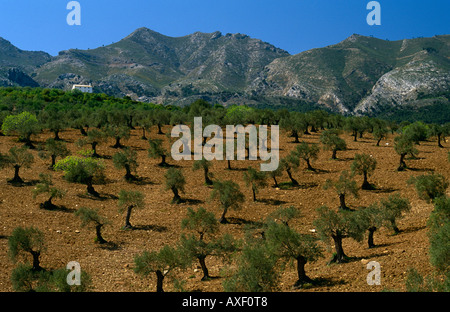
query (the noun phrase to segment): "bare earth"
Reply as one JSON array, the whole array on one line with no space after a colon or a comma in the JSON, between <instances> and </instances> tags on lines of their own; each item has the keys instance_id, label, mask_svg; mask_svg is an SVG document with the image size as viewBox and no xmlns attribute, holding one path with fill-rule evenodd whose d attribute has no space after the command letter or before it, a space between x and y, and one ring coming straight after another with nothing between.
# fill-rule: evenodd
<instances>
[{"instance_id":1,"label":"bare earth","mask_svg":"<svg viewBox=\"0 0 450 312\"><path fill-rule=\"evenodd\" d=\"M156 250L165 245L174 245L181 234L180 222L186 215L187 207L203 207L219 216L221 212L217 202L209 200L211 188L203 184L203 171L191 171L193 161L176 162L170 158L167 162L180 166L187 180L186 191L182 196L187 202L179 205L171 204L172 192L164 190L164 174L167 169L158 167L159 160L147 158L148 142L140 139L141 130L133 130L131 138L123 144L138 149L138 176L145 178L144 183L132 184L123 181L124 171L115 169L110 158L117 150L111 147L115 143L111 141L99 146L98 153L105 157L107 184L94 186L103 199L95 199L87 195L85 186L66 182L58 171L53 174L55 185L68 191L65 198L53 201L62 208L54 211L40 209L38 205L46 200L46 195L42 195L33 200L31 192L40 172L52 172L47 169L49 162L38 158L36 150L31 150L36 160L31 168L22 168L19 175L29 184L21 187L9 185L6 180L13 177L13 168L0 170L0 291L5 292L13 291L10 279L15 264L8 258L8 237L16 227L38 227L45 235L47 250L41 255L41 265L45 268L61 268L71 261L77 261L92 278L94 291L109 292L139 292L156 291L156 278L152 276L144 278L133 272L134 256L145 250ZM259 168L259 161L232 161L232 167L239 170L227 170L227 161L215 161L211 171L216 179L226 180L230 179L238 183L246 196L246 201L240 211L231 211L226 215L232 223L220 226L221 233L230 233L237 238L242 237L245 224L262 220L281 205L299 207L303 216L290 224L301 232L308 233L312 230L317 208L324 205L335 208L340 204L333 190L323 190L323 185L328 178L336 179L342 170L348 170L356 152L372 154L378 162L376 171L369 179L378 189L370 191L361 191L358 199L348 197L347 204L352 208L368 205L397 192L409 198L413 210L397 223L402 233L393 237L384 227L376 232L374 238L377 248L369 249L366 241L356 242L351 239L344 239L344 252L353 259L347 264L326 265L333 252L333 246L324 253L326 257L305 266L309 277L322 281L319 286L301 290L291 288L297 278L294 266L288 266L281 277L280 291L347 292L377 292L383 290L405 291L405 278L407 269L413 267L426 276L432 272L428 256L427 220L433 206L419 199L414 188L406 184L409 177L433 171L450 178L450 163L446 160L450 142L443 142L445 148L438 148L435 141L422 142L418 147L420 158L405 160L411 169L401 172L396 171L399 159L393 148L393 135L383 141L378 148L369 133L355 143L349 134L344 134L349 150L338 153L338 160L330 160L330 151L321 151L319 158L311 164L320 171L315 173L307 171L305 162L293 175L300 183L302 187L286 190L267 187L257 194L259 201L254 203L251 199L251 190L244 185L243 172L249 165ZM185 282L186 291L223 291L222 283L227 273L227 265L220 259L210 257L205 260L212 276L222 277L201 282L202 273L195 261L191 269L179 273L177 277ZM125 231L121 229L125 221L125 214L119 214L117 206L117 195L121 189L139 190L145 194L146 209L132 211L131 223L137 229ZM82 206L100 209L100 213L112 223L103 229L103 237L111 244L102 246L94 242L95 233L94 229L81 227L81 220L72 213ZM381 266L381 285L368 285L366 278L370 271L366 267L368 261L378 261ZM80 138L79 131L67 130L60 134L74 155L79 150L73 143ZM292 140L285 132L280 132L280 157L296 147ZM15 137L0 136L0 152L5 153L14 145L20 146ZM318 143L319 133L303 136L300 140ZM43 142L53 134L46 132L34 138L35 143ZM168 149L170 144L166 136L159 135L154 128L149 136L164 138ZM170 280L165 280L165 291L174 290ZM278 182L288 182L285 172ZM356 181L362 184L362 176L356 176ZM171 133L169 126L163 131Z\"/></svg>"}]
</instances>

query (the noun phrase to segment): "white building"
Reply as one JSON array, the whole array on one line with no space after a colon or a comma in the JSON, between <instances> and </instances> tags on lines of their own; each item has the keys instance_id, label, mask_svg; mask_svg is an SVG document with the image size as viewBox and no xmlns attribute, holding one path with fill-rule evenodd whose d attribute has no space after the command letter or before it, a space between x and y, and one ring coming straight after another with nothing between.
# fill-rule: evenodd
<instances>
[{"instance_id":1,"label":"white building","mask_svg":"<svg viewBox=\"0 0 450 312\"><path fill-rule=\"evenodd\" d=\"M91 93L93 93L93 86L92 88L91 84L87 85L79 85L75 84L77 85L73 85L72 90L78 90L82 92Z\"/></svg>"}]
</instances>

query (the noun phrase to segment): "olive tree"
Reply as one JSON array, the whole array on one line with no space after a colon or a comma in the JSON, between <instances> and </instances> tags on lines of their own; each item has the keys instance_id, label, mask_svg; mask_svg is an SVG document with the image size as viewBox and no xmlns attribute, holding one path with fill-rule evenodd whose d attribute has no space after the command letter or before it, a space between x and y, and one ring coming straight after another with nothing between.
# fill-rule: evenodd
<instances>
[{"instance_id":1,"label":"olive tree","mask_svg":"<svg viewBox=\"0 0 450 312\"><path fill-rule=\"evenodd\" d=\"M324 150L331 150L332 152L332 159L337 159L337 151L342 151L347 149L346 141L339 137L339 133L338 131L334 129L329 129L331 130L327 130L323 131L320 137L320 141L323 145Z\"/></svg>"},{"instance_id":2,"label":"olive tree","mask_svg":"<svg viewBox=\"0 0 450 312\"><path fill-rule=\"evenodd\" d=\"M226 223L228 222L225 216L229 209L239 210L241 207L241 203L243 203L245 199L245 195L241 192L238 184L230 180L224 181L214 181L213 188L210 195L211 199L218 199L223 210L223 212L219 220L220 223Z\"/></svg>"},{"instance_id":3,"label":"olive tree","mask_svg":"<svg viewBox=\"0 0 450 312\"><path fill-rule=\"evenodd\" d=\"M71 154L67 147L65 143L62 141L57 140L53 138L48 138L50 139L47 139L44 145L38 153L38 156L42 159L46 159L50 157L51 159L51 164L48 168L53 170L56 163L57 156L63 158Z\"/></svg>"},{"instance_id":4,"label":"olive tree","mask_svg":"<svg viewBox=\"0 0 450 312\"><path fill-rule=\"evenodd\" d=\"M3 160L6 165L14 168L14 177L8 180L9 183L16 184L21 184L25 181L19 176L19 172L20 168L24 167L26 168L30 168L34 161L34 156L29 151L28 147L24 146L20 147L21 148L14 146L8 150L10 151Z\"/></svg>"},{"instance_id":5,"label":"olive tree","mask_svg":"<svg viewBox=\"0 0 450 312\"><path fill-rule=\"evenodd\" d=\"M186 184L186 181L184 176L181 170L172 167L170 168L169 168L165 174L165 190L170 190L172 191L174 195L172 201L172 203L174 203L178 204L182 202L182 200L179 194L180 192L184 192L184 188Z\"/></svg>"},{"instance_id":6,"label":"olive tree","mask_svg":"<svg viewBox=\"0 0 450 312\"><path fill-rule=\"evenodd\" d=\"M296 262L297 274L298 278L294 285L296 287L300 287L306 283L310 283L313 281L306 275L305 266L308 262L314 262L322 256L322 249L317 243L317 238L311 234L303 234L298 232L285 223L279 223L274 221L270 221L265 232L265 238L278 258L288 261L293 260Z\"/></svg>"},{"instance_id":7,"label":"olive tree","mask_svg":"<svg viewBox=\"0 0 450 312\"><path fill-rule=\"evenodd\" d=\"M202 169L204 173L205 184L208 185L212 185L213 183L212 179L211 181L212 175L209 170L212 165L211 161L209 161L204 158L200 159L202 160L198 160L194 161L192 168L193 171L197 170Z\"/></svg>"},{"instance_id":8,"label":"olive tree","mask_svg":"<svg viewBox=\"0 0 450 312\"><path fill-rule=\"evenodd\" d=\"M54 167L56 171L64 171L64 178L69 182L74 183L78 183L83 184L87 186L87 192L95 197L99 197L101 195L93 188L94 181L104 179L104 173L105 167L102 161L89 157L66 156L67 157L57 162Z\"/></svg>"},{"instance_id":9,"label":"olive tree","mask_svg":"<svg viewBox=\"0 0 450 312\"><path fill-rule=\"evenodd\" d=\"M279 282L281 273L277 268L278 257L270 250L270 248L266 242L261 240L256 241L248 239L249 241L244 244L237 260L237 268L223 283L224 290L228 292L269 292L279 290Z\"/></svg>"},{"instance_id":10,"label":"olive tree","mask_svg":"<svg viewBox=\"0 0 450 312\"><path fill-rule=\"evenodd\" d=\"M369 190L374 188L368 181L368 176L372 174L376 168L377 162L375 158L371 155L365 154L356 154L354 160L351 165L351 171L352 175L358 174L363 176L363 182L361 188L365 190Z\"/></svg>"},{"instance_id":11,"label":"olive tree","mask_svg":"<svg viewBox=\"0 0 450 312\"><path fill-rule=\"evenodd\" d=\"M213 213L207 211L202 206L196 211L191 208L188 208L187 217L182 220L181 226L182 230L195 233L197 236L192 234L188 236L182 234L179 243L179 248L184 251L183 253L187 257L193 258L198 260L203 273L202 281L206 280L210 278L209 271L206 265L205 259L209 256L218 256L222 257L231 252L235 251L236 247L233 238L229 235L217 236L219 229L219 224Z\"/></svg>"},{"instance_id":12,"label":"olive tree","mask_svg":"<svg viewBox=\"0 0 450 312\"><path fill-rule=\"evenodd\" d=\"M266 172L260 171L257 170L252 167L249 167L246 172L243 173L244 180L247 186L251 186L253 198L254 203L257 199L256 198L256 194L260 188L266 187L267 185L267 180L266 182L267 177Z\"/></svg>"},{"instance_id":13,"label":"olive tree","mask_svg":"<svg viewBox=\"0 0 450 312\"><path fill-rule=\"evenodd\" d=\"M21 257L25 257L26 254L31 254L32 258L32 271L39 271L43 269L40 265L40 256L43 251L45 251L46 247L44 235L40 230L34 227L28 227L26 228L18 227L13 230L11 235L8 240L9 251L9 255L13 261L17 261Z\"/></svg>"},{"instance_id":14,"label":"olive tree","mask_svg":"<svg viewBox=\"0 0 450 312\"><path fill-rule=\"evenodd\" d=\"M148 156L151 158L161 158L161 161L158 165L163 167L168 166L166 159L169 155L169 152L162 146L163 140L159 139L149 139L149 144L150 146L148 150Z\"/></svg>"},{"instance_id":15,"label":"olive tree","mask_svg":"<svg viewBox=\"0 0 450 312\"><path fill-rule=\"evenodd\" d=\"M409 154L415 157L418 153L418 151L415 147L414 141L406 135L403 134L396 137L395 136L394 143L394 148L396 152L396 153L400 155L400 162L399 166L397 170L402 171L406 169L407 165L405 161L405 157Z\"/></svg>"},{"instance_id":16,"label":"olive tree","mask_svg":"<svg viewBox=\"0 0 450 312\"><path fill-rule=\"evenodd\" d=\"M123 229L132 229L133 227L130 222L131 213L133 208L140 209L144 208L145 206L143 193L136 191L132 191L120 190L119 195L118 202L119 212L122 213L126 210L127 212L125 222Z\"/></svg>"},{"instance_id":17,"label":"olive tree","mask_svg":"<svg viewBox=\"0 0 450 312\"><path fill-rule=\"evenodd\" d=\"M415 177L411 177L407 182L409 184L414 184L415 188L420 199L422 199L428 202L432 202L437 198L445 195L447 189L449 185L448 179L444 176L440 174L432 173L433 174L421 175Z\"/></svg>"},{"instance_id":18,"label":"olive tree","mask_svg":"<svg viewBox=\"0 0 450 312\"><path fill-rule=\"evenodd\" d=\"M102 227L110 222L98 213L98 209L93 209L82 207L75 212L75 216L78 216L82 222L81 227L93 225L96 231L96 236L95 241L100 244L104 244L108 242L103 238L101 233Z\"/></svg>"},{"instance_id":19,"label":"olive tree","mask_svg":"<svg viewBox=\"0 0 450 312\"><path fill-rule=\"evenodd\" d=\"M53 186L52 176L44 173L40 173L39 176L40 179L39 182L32 191L33 195L33 199L34 199L41 194L48 194L49 198L45 202L40 204L40 207L44 209L53 209L57 207L52 203L53 199L63 198L66 192L59 188Z\"/></svg>"},{"instance_id":20,"label":"olive tree","mask_svg":"<svg viewBox=\"0 0 450 312\"><path fill-rule=\"evenodd\" d=\"M2 131L5 135L18 134L20 142L24 142L26 146L30 148L35 148L31 140L31 136L35 134L40 130L38 121L35 115L25 111L17 115L10 115L6 117L3 121L2 126Z\"/></svg>"},{"instance_id":21,"label":"olive tree","mask_svg":"<svg viewBox=\"0 0 450 312\"><path fill-rule=\"evenodd\" d=\"M348 237L360 241L363 239L365 230L364 224L356 216L353 211L340 210L336 211L330 209L326 206L323 206L317 209L317 217L313 222L321 240L328 246L330 238L333 240L335 248L335 253L329 263L342 263L348 260L348 256L345 254L342 243L344 238Z\"/></svg>"},{"instance_id":22,"label":"olive tree","mask_svg":"<svg viewBox=\"0 0 450 312\"><path fill-rule=\"evenodd\" d=\"M339 197L340 204L339 208L343 210L349 210L346 204L346 195L352 195L356 198L358 198L358 188L355 181L352 178L352 176L345 169L341 174L338 180L332 181L334 180L327 179L325 184L323 188L326 190L330 188L333 188Z\"/></svg>"},{"instance_id":23,"label":"olive tree","mask_svg":"<svg viewBox=\"0 0 450 312\"><path fill-rule=\"evenodd\" d=\"M169 245L165 245L157 251L145 251L140 254L135 255L134 259L135 265L134 271L139 274L145 276L149 275L154 272L157 278L156 288L156 292L164 292L163 285L164 287L164 279L177 268L183 269L192 263L188 257L184 257L182 251Z\"/></svg>"},{"instance_id":24,"label":"olive tree","mask_svg":"<svg viewBox=\"0 0 450 312\"><path fill-rule=\"evenodd\" d=\"M379 204L383 220L384 220L384 225L392 230L394 235L399 233L400 231L397 225L397 220L403 217L403 213L411 211L411 206L409 200L400 196L397 192L396 194L390 195L388 198L380 200Z\"/></svg>"},{"instance_id":25,"label":"olive tree","mask_svg":"<svg viewBox=\"0 0 450 312\"><path fill-rule=\"evenodd\" d=\"M125 180L129 182L137 179L135 175L138 166L137 157L137 152L129 147L125 149L114 154L112 158L114 166L118 169L125 169L125 177L124 175Z\"/></svg>"},{"instance_id":26,"label":"olive tree","mask_svg":"<svg viewBox=\"0 0 450 312\"><path fill-rule=\"evenodd\" d=\"M319 147L315 144L309 144L303 141L296 147L295 151L299 158L300 158L306 161L307 167L308 170L315 171L315 170L311 165L311 160L316 160L318 157L319 151Z\"/></svg>"},{"instance_id":27,"label":"olive tree","mask_svg":"<svg viewBox=\"0 0 450 312\"><path fill-rule=\"evenodd\" d=\"M281 158L279 166L285 170L287 174L290 179L292 186L298 186L299 184L297 180L293 177L292 172L298 168L300 164L299 162L299 158L295 151L291 151L289 154L282 158Z\"/></svg>"},{"instance_id":28,"label":"olive tree","mask_svg":"<svg viewBox=\"0 0 450 312\"><path fill-rule=\"evenodd\" d=\"M95 128L88 131L87 132L87 136L82 139L78 140L76 143L77 146L82 147L87 144L90 144L93 152L92 157L96 157L97 158L101 156L97 153L97 149L98 145L106 141L107 137L105 133L105 132Z\"/></svg>"}]
</instances>

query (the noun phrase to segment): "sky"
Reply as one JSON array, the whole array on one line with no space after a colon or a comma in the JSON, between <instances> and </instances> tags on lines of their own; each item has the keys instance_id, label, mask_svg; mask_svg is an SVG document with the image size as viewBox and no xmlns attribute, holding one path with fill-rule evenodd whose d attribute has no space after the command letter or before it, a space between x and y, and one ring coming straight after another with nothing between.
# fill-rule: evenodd
<instances>
[{"instance_id":1,"label":"sky","mask_svg":"<svg viewBox=\"0 0 450 312\"><path fill-rule=\"evenodd\" d=\"M77 0L81 7L80 14L81 25L68 25L67 16L72 12L66 8L70 0L0 0L0 37L4 38L22 50L41 51L56 55L61 51L73 48L82 49L91 49L117 42L140 27L146 27L167 36L176 37L188 35L197 31L204 32L241 33L270 43L293 54L338 43L355 33L382 39L397 40L446 34L450 34L450 0L378 0L380 7L381 25L368 25L366 17L373 10L367 9L368 0L193 0Z\"/></svg>"}]
</instances>

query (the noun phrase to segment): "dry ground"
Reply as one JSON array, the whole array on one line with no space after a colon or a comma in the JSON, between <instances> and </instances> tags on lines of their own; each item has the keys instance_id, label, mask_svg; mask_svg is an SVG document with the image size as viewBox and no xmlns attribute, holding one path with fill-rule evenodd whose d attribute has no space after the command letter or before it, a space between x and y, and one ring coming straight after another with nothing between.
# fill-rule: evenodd
<instances>
[{"instance_id":1,"label":"dry ground","mask_svg":"<svg viewBox=\"0 0 450 312\"><path fill-rule=\"evenodd\" d=\"M53 211L40 209L39 204L45 200L45 194L33 200L31 192L40 172L52 172L47 169L49 162L39 158L34 149L35 162L31 168L22 168L20 174L27 184L21 187L9 185L6 180L13 177L13 168L0 170L0 291L7 292L12 291L10 276L15 264L8 258L8 237L16 227L38 227L45 235L47 250L41 255L41 265L46 268L61 268L71 261L77 261L92 278L94 291L142 292L155 290L156 280L154 276L143 278L133 272L133 256L145 250L156 250L167 244L175 244L181 234L180 223L189 207L203 207L219 216L221 212L216 201L209 201L211 188L203 184L203 172L191 170L192 161L183 161L176 163L182 169L187 180L186 191L182 196L187 202L179 205L171 204L172 192L164 190L164 169L157 166L159 160L147 158L148 142L140 139L141 131L134 130L130 139L122 143L137 149L139 160L138 175L146 179L146 183L135 184L126 183L123 178L124 172L115 169L110 158L117 150L112 148L113 140L98 147L99 154L105 156L107 184L94 186L104 197L100 200L86 196L84 185L70 184L63 180L61 173L53 173L55 185L68 191L66 197L53 202L65 208ZM333 248L325 252L325 258L306 265L307 274L312 278L322 281L319 286L304 290L294 290L292 286L296 279L296 270L289 265L282 275L280 291L349 292L371 292L386 289L404 291L406 271L412 266L425 275L432 272L428 256L427 219L432 209L431 205L418 198L414 189L406 183L408 177L432 171L450 177L450 163L446 160L450 142L444 142L445 148L438 148L435 141L422 142L419 147L419 158L406 160L411 169L403 172L396 172L399 159L393 148L392 135L378 147L368 133L356 143L350 135L344 134L349 150L337 153L339 160L330 160L330 151L321 151L319 159L313 162L313 167L321 170L317 173L307 172L305 163L293 174L302 186L295 189L277 189L270 187L261 190L257 195L260 201L252 202L250 189L245 186L243 179L243 170L249 166L259 166L258 162L248 161L233 161L232 166L238 170L226 170L226 161L215 161L211 171L216 179L231 179L239 183L247 198L240 211L230 211L227 215L232 223L220 227L222 233L229 233L241 238L245 224L262 220L281 205L298 207L304 216L290 223L299 231L309 233L316 215L316 208L325 205L336 208L338 204L337 196L330 190L323 190L323 184L327 178L337 178L342 170L349 169L355 153L368 153L374 156L378 163L377 169L368 181L376 185L377 190L361 191L359 199L349 198L347 202L350 207L366 206L397 191L410 200L413 209L398 222L401 233L393 237L384 227L375 233L376 248L368 249L366 242L356 242L350 239L344 239L344 249L347 255L354 258L348 264L326 265L332 254ZM81 206L100 209L100 213L112 223L104 228L103 235L111 244L105 247L94 243L94 230L81 227L81 221L72 213ZM118 212L116 196L122 188L138 190L145 194L146 209L132 211L131 222L137 229L125 231L120 228L124 225L125 215ZM202 274L196 265L177 276L186 282L184 286L187 291L222 291L223 277L200 282ZM366 268L366 263L373 260L381 264L381 286L367 285L366 276L371 271ZM79 131L68 130L59 134L74 154L79 150L73 143L80 138ZM226 267L221 260L210 257L205 260L212 276L221 276ZM280 157L295 147L292 139L282 132L280 136ZM6 153L11 146L18 145L15 137L1 136L0 141L0 152ZM319 133L301 137L301 141L318 143ZM34 138L35 143L43 142L53 134L46 132ZM165 136L157 135L154 128L149 136L164 138L168 148L169 143ZM165 291L173 290L172 283L165 281ZM278 182L288 182L285 172ZM362 183L362 177L356 176L357 183ZM176 164L174 160L168 159L169 163Z\"/></svg>"}]
</instances>

